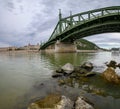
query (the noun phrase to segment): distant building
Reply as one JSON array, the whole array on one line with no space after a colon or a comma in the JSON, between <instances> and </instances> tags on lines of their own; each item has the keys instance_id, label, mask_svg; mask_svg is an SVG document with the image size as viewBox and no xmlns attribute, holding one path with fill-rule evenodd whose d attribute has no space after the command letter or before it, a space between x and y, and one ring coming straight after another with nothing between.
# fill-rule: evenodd
<instances>
[{"instance_id":1,"label":"distant building","mask_svg":"<svg viewBox=\"0 0 120 109\"><path fill-rule=\"evenodd\" d=\"M0 51L9 51L9 47L2 47L1 46Z\"/></svg>"},{"instance_id":2,"label":"distant building","mask_svg":"<svg viewBox=\"0 0 120 109\"><path fill-rule=\"evenodd\" d=\"M38 51L40 47L39 43L36 44L38 45L32 45L29 43L28 45L21 47L17 47L19 48L12 46L14 47L2 47L0 48L0 52L3 51L12 51L25 50L37 50Z\"/></svg>"},{"instance_id":3,"label":"distant building","mask_svg":"<svg viewBox=\"0 0 120 109\"><path fill-rule=\"evenodd\" d=\"M39 50L40 46L38 42L37 45L32 45L29 43L27 47L27 50Z\"/></svg>"},{"instance_id":4,"label":"distant building","mask_svg":"<svg viewBox=\"0 0 120 109\"><path fill-rule=\"evenodd\" d=\"M16 47L0 47L0 52L5 51L13 51L17 49Z\"/></svg>"}]
</instances>

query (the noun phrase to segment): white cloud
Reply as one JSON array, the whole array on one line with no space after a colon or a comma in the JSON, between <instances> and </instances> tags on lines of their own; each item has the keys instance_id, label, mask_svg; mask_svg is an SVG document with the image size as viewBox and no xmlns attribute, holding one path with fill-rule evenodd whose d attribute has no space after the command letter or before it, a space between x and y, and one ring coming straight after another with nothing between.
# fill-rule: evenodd
<instances>
[{"instance_id":1,"label":"white cloud","mask_svg":"<svg viewBox=\"0 0 120 109\"><path fill-rule=\"evenodd\" d=\"M104 34L100 34L89 37L84 38L86 39L97 44L98 46L107 48L116 47L120 47L120 33L108 33Z\"/></svg>"},{"instance_id":2,"label":"white cloud","mask_svg":"<svg viewBox=\"0 0 120 109\"><path fill-rule=\"evenodd\" d=\"M86 11L97 8L101 8L103 7L116 5L120 4L120 0L107 0L109 1L103 0L79 0L73 1L75 0L53 0L55 1L47 0L0 0L0 40L1 44L0 46L2 46L2 42L3 42L7 45L13 45L22 46L27 44L30 43L36 44L36 43L47 40L50 36L56 25L58 20L58 9L61 9L63 17L68 16L69 16L69 12L72 11L73 14L79 13L85 11ZM92 41L99 45L100 41L104 42L106 45L107 46L111 46L108 44L112 42L110 41L115 41L115 43L113 45L117 43L119 43L119 36L120 34L115 34L111 33L110 35L108 34L101 35L91 37L87 37L87 39ZM100 46L102 46L101 43Z\"/></svg>"}]
</instances>

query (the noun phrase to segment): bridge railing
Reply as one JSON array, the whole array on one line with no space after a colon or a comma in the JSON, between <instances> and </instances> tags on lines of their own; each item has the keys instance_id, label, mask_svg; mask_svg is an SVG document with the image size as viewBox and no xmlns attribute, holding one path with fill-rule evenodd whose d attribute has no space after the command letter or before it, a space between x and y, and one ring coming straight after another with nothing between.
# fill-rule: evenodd
<instances>
[{"instance_id":1,"label":"bridge railing","mask_svg":"<svg viewBox=\"0 0 120 109\"><path fill-rule=\"evenodd\" d=\"M120 14L120 6L112 6L114 7L110 7L98 9L85 12L76 14L74 15L70 15L69 17L63 18L58 22L50 38L49 37L49 41L54 39L57 36L73 28L78 25L82 24L88 21L89 21L102 17L104 17L116 14Z\"/></svg>"}]
</instances>

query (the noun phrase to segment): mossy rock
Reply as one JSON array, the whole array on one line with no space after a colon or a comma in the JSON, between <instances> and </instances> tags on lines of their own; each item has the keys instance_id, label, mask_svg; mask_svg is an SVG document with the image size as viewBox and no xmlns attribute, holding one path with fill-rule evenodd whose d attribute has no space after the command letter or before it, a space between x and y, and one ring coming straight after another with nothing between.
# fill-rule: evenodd
<instances>
[{"instance_id":1,"label":"mossy rock","mask_svg":"<svg viewBox=\"0 0 120 109\"><path fill-rule=\"evenodd\" d=\"M106 94L104 90L95 88L95 90L94 88L91 92L94 94L105 96Z\"/></svg>"},{"instance_id":2,"label":"mossy rock","mask_svg":"<svg viewBox=\"0 0 120 109\"><path fill-rule=\"evenodd\" d=\"M102 74L103 78L108 81L113 83L120 84L120 76L116 74L115 69L112 67L108 67Z\"/></svg>"},{"instance_id":3,"label":"mossy rock","mask_svg":"<svg viewBox=\"0 0 120 109\"><path fill-rule=\"evenodd\" d=\"M58 81L59 85L64 85L65 83L66 82L62 79L61 79L59 80Z\"/></svg>"},{"instance_id":4,"label":"mossy rock","mask_svg":"<svg viewBox=\"0 0 120 109\"><path fill-rule=\"evenodd\" d=\"M51 94L49 95L44 98L40 100L36 101L29 106L28 109L43 109L46 108L44 109L49 108L54 108L54 107L61 99L61 95L57 94Z\"/></svg>"}]
</instances>

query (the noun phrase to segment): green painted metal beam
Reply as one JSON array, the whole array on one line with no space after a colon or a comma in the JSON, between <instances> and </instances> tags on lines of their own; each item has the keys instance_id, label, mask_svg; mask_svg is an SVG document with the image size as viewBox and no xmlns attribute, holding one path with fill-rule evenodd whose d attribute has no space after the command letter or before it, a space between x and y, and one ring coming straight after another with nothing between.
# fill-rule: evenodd
<instances>
[{"instance_id":1,"label":"green painted metal beam","mask_svg":"<svg viewBox=\"0 0 120 109\"><path fill-rule=\"evenodd\" d=\"M119 24L120 20L120 6L111 6L113 7L108 7L92 10L85 12L80 13L72 15L73 14L69 14L71 15L65 18L62 18L61 9L59 12L59 20L54 30L49 39L41 48L43 49L50 45L51 43L52 45L55 41L60 39L60 40L64 41L65 39L72 38L73 32L78 32L78 31L74 29L78 29L76 28L83 25L88 25L88 22L92 22L94 26L96 25L96 21L100 21L101 23L97 26L99 26L104 22L101 19L107 20L107 18L109 22L113 22L109 20L112 20L108 18L113 17L115 22L116 20ZM84 29L88 29L90 27L84 27ZM116 15L119 16L119 17L115 17ZM79 31L83 31L81 30L83 29L79 30ZM106 25L108 24L103 23Z\"/></svg>"}]
</instances>

